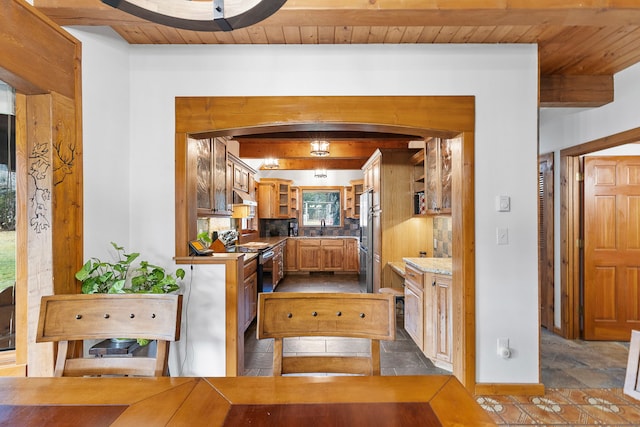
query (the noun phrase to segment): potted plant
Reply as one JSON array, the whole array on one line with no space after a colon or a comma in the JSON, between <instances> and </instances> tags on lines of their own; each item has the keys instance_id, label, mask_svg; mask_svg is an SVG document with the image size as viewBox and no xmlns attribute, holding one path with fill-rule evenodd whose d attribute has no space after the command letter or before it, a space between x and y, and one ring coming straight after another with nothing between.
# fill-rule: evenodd
<instances>
[{"instance_id":1,"label":"potted plant","mask_svg":"<svg viewBox=\"0 0 640 427\"><path fill-rule=\"evenodd\" d=\"M133 266L134 261L139 258L140 253L127 254L124 248L111 241L111 243L117 254L117 260L113 262L106 262L94 257L89 259L75 275L76 279L82 282L82 293L86 294L101 293L171 293L180 290L178 279L182 280L185 276L185 271L179 267L174 273L167 274L163 267L152 264L147 261L141 261L137 267ZM150 341L145 339L137 339L138 344L145 345ZM120 342L128 342L133 340L122 338Z\"/></svg>"},{"instance_id":2,"label":"potted plant","mask_svg":"<svg viewBox=\"0 0 640 427\"><path fill-rule=\"evenodd\" d=\"M138 267L133 266L134 261L139 258L140 253L127 254L124 248L111 241L118 258L115 262L106 262L94 257L90 258L74 276L82 283L82 293L88 294L97 293L169 293L177 291L180 287L177 280L185 278L185 271L180 268L173 273L167 274L163 267L152 264L147 261L141 261Z\"/></svg>"}]
</instances>

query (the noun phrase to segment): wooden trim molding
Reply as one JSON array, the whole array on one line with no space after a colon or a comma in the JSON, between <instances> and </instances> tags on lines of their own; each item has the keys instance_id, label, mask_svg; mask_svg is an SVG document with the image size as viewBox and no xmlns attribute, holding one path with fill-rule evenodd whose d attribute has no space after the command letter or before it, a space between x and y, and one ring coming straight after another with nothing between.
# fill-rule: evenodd
<instances>
[{"instance_id":1,"label":"wooden trim molding","mask_svg":"<svg viewBox=\"0 0 640 427\"><path fill-rule=\"evenodd\" d=\"M427 137L438 136L452 138L460 136L459 153L454 159L454 171L458 175L453 182L454 209L452 213L454 252L453 257L453 329L456 336L453 348L454 374L469 391L474 390L476 378L475 315L475 244L474 159L475 98L468 96L301 96L267 97L179 97L175 98L176 160L176 229L175 248L177 257L187 256L187 240L193 238L196 212L192 193L194 184L187 175L191 158L187 141L189 136L201 137L232 136L293 131L325 130L338 131L355 130ZM238 348L227 334L227 347ZM227 304L233 303L233 298L228 294ZM233 327L227 324L229 334ZM237 340L241 340L243 335L238 334ZM228 351L227 357L233 357Z\"/></svg>"},{"instance_id":2,"label":"wooden trim molding","mask_svg":"<svg viewBox=\"0 0 640 427\"><path fill-rule=\"evenodd\" d=\"M543 396L545 392L544 384L540 383L532 384L508 384L486 383L480 383L476 385L474 394L477 396L502 395L515 395L538 396Z\"/></svg>"}]
</instances>

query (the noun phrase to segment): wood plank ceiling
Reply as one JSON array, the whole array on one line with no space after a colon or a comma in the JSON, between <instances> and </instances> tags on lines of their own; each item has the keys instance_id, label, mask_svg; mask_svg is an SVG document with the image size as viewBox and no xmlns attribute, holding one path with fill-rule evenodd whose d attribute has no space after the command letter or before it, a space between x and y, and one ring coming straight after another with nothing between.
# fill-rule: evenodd
<instances>
[{"instance_id":1,"label":"wood plank ceiling","mask_svg":"<svg viewBox=\"0 0 640 427\"><path fill-rule=\"evenodd\" d=\"M355 0L288 0L279 11L256 25L227 32L199 32L166 27L127 14L95 0L34 0L34 6L61 25L103 25L111 27L130 44L357 44L508 43L537 43L539 48L540 74L540 107L595 107L613 101L613 75L640 60L640 0Z\"/></svg>"}]
</instances>

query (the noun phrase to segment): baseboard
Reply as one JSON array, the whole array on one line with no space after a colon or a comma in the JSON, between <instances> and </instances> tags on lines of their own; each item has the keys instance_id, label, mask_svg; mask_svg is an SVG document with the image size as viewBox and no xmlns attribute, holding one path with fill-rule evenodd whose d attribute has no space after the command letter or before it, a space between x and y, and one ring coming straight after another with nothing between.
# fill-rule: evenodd
<instances>
[{"instance_id":1,"label":"baseboard","mask_svg":"<svg viewBox=\"0 0 640 427\"><path fill-rule=\"evenodd\" d=\"M497 395L516 395L539 396L543 396L545 392L544 384L539 383L535 384L525 384L495 383L484 383L480 384L476 384L474 394L478 396Z\"/></svg>"}]
</instances>

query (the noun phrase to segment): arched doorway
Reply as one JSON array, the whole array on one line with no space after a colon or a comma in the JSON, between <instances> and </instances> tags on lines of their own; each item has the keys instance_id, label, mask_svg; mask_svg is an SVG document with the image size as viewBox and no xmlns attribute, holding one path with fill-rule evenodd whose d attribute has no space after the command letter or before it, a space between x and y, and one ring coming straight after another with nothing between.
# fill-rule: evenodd
<instances>
[{"instance_id":1,"label":"arched doorway","mask_svg":"<svg viewBox=\"0 0 640 427\"><path fill-rule=\"evenodd\" d=\"M472 392L475 387L475 261L474 240L475 232L474 209L474 151L475 97L453 96L339 96L311 96L297 97L176 97L176 256L187 256L187 240L196 235L195 210L189 203L189 187L186 175L189 159L187 140L189 135L208 136L229 136L288 131L329 130L357 130L415 135L425 137L440 136L452 138L459 135L462 143L454 150L452 170L453 181L452 185L453 297L453 374Z\"/></svg>"}]
</instances>

